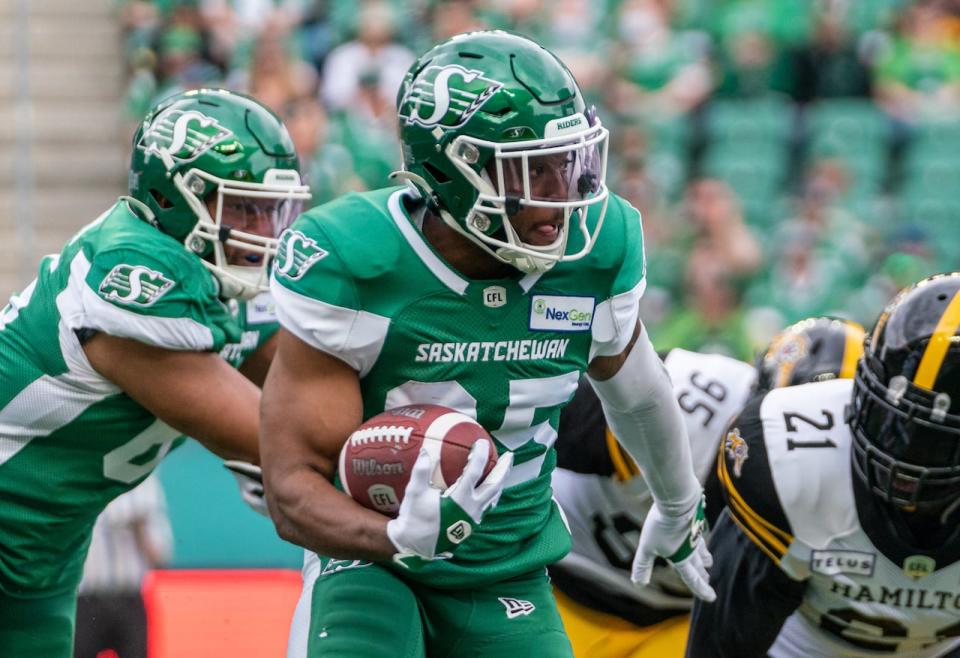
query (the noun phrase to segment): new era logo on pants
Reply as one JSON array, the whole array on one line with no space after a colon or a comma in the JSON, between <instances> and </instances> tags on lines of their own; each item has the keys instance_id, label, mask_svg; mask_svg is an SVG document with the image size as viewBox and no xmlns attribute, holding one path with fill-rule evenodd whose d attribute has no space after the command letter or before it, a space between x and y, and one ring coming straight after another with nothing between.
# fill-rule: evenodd
<instances>
[{"instance_id":1,"label":"new era logo on pants","mask_svg":"<svg viewBox=\"0 0 960 658\"><path fill-rule=\"evenodd\" d=\"M511 598L498 597L498 600L505 606L508 619L512 619L518 616L531 614L535 610L535 606L529 601Z\"/></svg>"}]
</instances>

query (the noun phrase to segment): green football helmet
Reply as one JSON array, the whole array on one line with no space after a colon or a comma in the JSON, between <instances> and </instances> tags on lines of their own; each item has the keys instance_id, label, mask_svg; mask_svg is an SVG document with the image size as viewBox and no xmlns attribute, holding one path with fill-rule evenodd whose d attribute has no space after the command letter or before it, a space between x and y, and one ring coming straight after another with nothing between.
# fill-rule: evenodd
<instances>
[{"instance_id":1,"label":"green football helmet","mask_svg":"<svg viewBox=\"0 0 960 658\"><path fill-rule=\"evenodd\" d=\"M301 183L297 156L287 130L276 115L254 99L222 89L200 89L176 94L157 105L145 118L134 135L129 180L129 197L124 197L147 221L184 244L186 249L198 255L219 281L222 297L248 299L268 288L270 262L276 253L278 233L296 217L304 201L310 199L309 188ZM242 265L231 261L225 248L241 254Z\"/></svg>"},{"instance_id":2,"label":"green football helmet","mask_svg":"<svg viewBox=\"0 0 960 658\"><path fill-rule=\"evenodd\" d=\"M526 38L503 31L482 31L458 35L422 55L406 73L397 102L404 169L394 175L409 180L447 223L496 258L528 273L546 271L560 261L574 261L588 254L602 226L608 195L605 183L608 134L592 108L587 109L575 79L555 55ZM556 239L544 246L523 242L508 219L527 206L563 210ZM565 253L573 221L584 236L584 246L573 254ZM587 207L602 204L592 231L587 224ZM546 171L553 175L546 185L542 184Z\"/></svg>"}]
</instances>

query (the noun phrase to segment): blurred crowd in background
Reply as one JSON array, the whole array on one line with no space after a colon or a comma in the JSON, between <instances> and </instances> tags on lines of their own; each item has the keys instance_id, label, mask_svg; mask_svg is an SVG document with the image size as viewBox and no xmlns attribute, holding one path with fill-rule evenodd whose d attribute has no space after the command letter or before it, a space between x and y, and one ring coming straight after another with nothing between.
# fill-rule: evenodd
<instances>
[{"instance_id":1,"label":"blurred crowd in background","mask_svg":"<svg viewBox=\"0 0 960 658\"><path fill-rule=\"evenodd\" d=\"M158 0L118 0L129 70L126 111L133 123L159 98L183 89L216 84L251 94L273 108L287 122L317 205L346 192L384 187L399 161L394 101L402 76L416 56L449 36L474 29L501 28L527 35L555 52L567 64L612 134L608 186L643 212L649 284L642 315L659 350L676 347L724 353L747 360L781 327L807 316L828 313L872 324L882 306L899 288L932 273L960 266L960 0Z\"/></svg>"}]
</instances>

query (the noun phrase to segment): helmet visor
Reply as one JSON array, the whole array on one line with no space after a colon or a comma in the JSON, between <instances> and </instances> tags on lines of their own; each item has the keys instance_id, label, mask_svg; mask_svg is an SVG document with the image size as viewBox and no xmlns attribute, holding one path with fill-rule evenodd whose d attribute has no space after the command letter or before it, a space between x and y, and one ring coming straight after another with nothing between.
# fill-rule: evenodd
<instances>
[{"instance_id":1,"label":"helmet visor","mask_svg":"<svg viewBox=\"0 0 960 658\"><path fill-rule=\"evenodd\" d=\"M491 179L496 182L497 196L509 201L518 201L519 205L538 206L548 206L559 205L564 208L571 202L578 205L598 194L605 176L603 165L606 142L595 139L588 141L579 141L531 150L512 151L507 148L496 154L492 166Z\"/></svg>"},{"instance_id":2,"label":"helmet visor","mask_svg":"<svg viewBox=\"0 0 960 658\"><path fill-rule=\"evenodd\" d=\"M214 214L222 236L228 265L258 264L267 254L267 249L257 249L258 238L274 239L287 228L301 211L304 203L300 199L251 197L245 192L224 188L217 198L218 205Z\"/></svg>"}]
</instances>

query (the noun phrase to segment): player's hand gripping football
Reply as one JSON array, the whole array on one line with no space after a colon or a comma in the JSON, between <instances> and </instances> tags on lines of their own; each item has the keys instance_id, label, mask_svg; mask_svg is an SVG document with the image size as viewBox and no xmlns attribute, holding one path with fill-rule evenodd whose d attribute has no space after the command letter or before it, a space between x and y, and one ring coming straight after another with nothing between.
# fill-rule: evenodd
<instances>
[{"instance_id":1,"label":"player's hand gripping football","mask_svg":"<svg viewBox=\"0 0 960 658\"><path fill-rule=\"evenodd\" d=\"M712 566L713 560L703 537L707 527L704 511L705 500L702 495L696 504L682 516L666 516L654 503L642 527L638 548L633 561L631 579L635 584L644 585L649 583L656 557L660 556L666 559L677 572L689 589L700 599L710 602L716 600L716 593L709 584L707 569Z\"/></svg>"},{"instance_id":2,"label":"player's hand gripping football","mask_svg":"<svg viewBox=\"0 0 960 658\"><path fill-rule=\"evenodd\" d=\"M255 511L270 518L265 499L261 467L247 462L236 460L226 460L224 465L234 476L240 489L243 500Z\"/></svg>"},{"instance_id":3,"label":"player's hand gripping football","mask_svg":"<svg viewBox=\"0 0 960 658\"><path fill-rule=\"evenodd\" d=\"M406 558L417 557L428 560L449 558L459 545L468 538L488 510L497 504L504 488L506 477L512 467L513 453L508 451L502 455L482 483L478 483L483 475L488 453L493 447L487 439L475 441L470 450L464 470L458 480L444 492L430 485L431 476L436 464L426 450L421 450L415 463L399 509L398 516L387 524L387 534L397 550L394 560L408 568L416 562Z\"/></svg>"}]
</instances>

